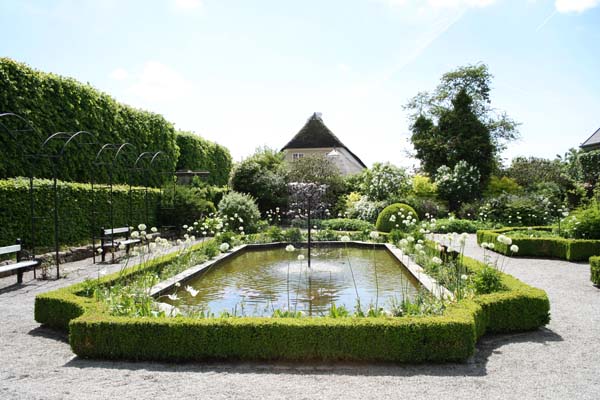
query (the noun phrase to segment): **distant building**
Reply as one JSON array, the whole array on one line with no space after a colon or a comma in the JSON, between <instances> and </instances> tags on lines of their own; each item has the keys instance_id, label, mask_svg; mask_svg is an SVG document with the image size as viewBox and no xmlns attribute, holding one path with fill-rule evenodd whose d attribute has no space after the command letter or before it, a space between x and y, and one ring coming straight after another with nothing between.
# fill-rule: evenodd
<instances>
[{"instance_id":1,"label":"distant building","mask_svg":"<svg viewBox=\"0 0 600 400\"><path fill-rule=\"evenodd\" d=\"M597 150L600 149L600 129L599 129L589 137L584 143L580 145L580 148L585 151Z\"/></svg>"},{"instance_id":2,"label":"distant building","mask_svg":"<svg viewBox=\"0 0 600 400\"><path fill-rule=\"evenodd\" d=\"M326 157L332 161L339 169L342 175L350 175L358 173L368 167L351 151L327 128L322 119L320 113L314 113L308 120L302 129L284 146L282 150L285 154L285 161L290 162L308 156L321 156Z\"/></svg>"}]
</instances>

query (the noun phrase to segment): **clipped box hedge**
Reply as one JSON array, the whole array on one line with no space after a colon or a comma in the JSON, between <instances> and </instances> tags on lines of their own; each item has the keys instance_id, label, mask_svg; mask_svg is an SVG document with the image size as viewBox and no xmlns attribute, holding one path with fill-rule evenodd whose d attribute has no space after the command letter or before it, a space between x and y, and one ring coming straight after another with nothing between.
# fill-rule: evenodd
<instances>
[{"instance_id":1,"label":"clipped box hedge","mask_svg":"<svg viewBox=\"0 0 600 400\"><path fill-rule=\"evenodd\" d=\"M106 187L96 187L94 191L95 200L92 208L92 193L90 184L59 182L57 187L60 198L59 213L60 221L60 245L68 245L89 242L91 237L91 225L92 211L96 210L95 226L98 235L101 227L110 227L110 196ZM13 244L16 238L21 238L27 247L32 243L29 179L25 178L0 179L0 203L2 210L0 214L0 245ZM129 186L114 185L112 198L114 223L115 227L134 225L144 223L149 226L156 225L160 199L160 190L148 188L148 219L145 218L145 188L134 187L131 194L132 208L131 220L129 214ZM35 216L47 218L36 220L36 231L35 243L37 247L48 247L54 245L53 202L53 189L51 180L37 178L34 182Z\"/></svg>"},{"instance_id":2,"label":"clipped box hedge","mask_svg":"<svg viewBox=\"0 0 600 400\"><path fill-rule=\"evenodd\" d=\"M510 255L514 257L523 257L556 258L571 261L584 261L595 255L600 255L600 240L571 239L556 237L543 238L511 237L512 243L517 245L519 249L518 253L514 254L510 253L509 246L500 243L496 240L499 235L510 233L511 231L525 229L522 227L512 227L493 230L481 230L477 231L477 240L478 244L485 242L494 243L494 251L506 255ZM550 231L552 227L531 227L535 230L545 230Z\"/></svg>"},{"instance_id":3,"label":"clipped box hedge","mask_svg":"<svg viewBox=\"0 0 600 400\"><path fill-rule=\"evenodd\" d=\"M597 257L590 257L589 261L590 263L591 280L594 285L599 286L600 286L600 256L595 256Z\"/></svg>"},{"instance_id":4,"label":"clipped box hedge","mask_svg":"<svg viewBox=\"0 0 600 400\"><path fill-rule=\"evenodd\" d=\"M548 323L550 305L545 292L527 285L504 273L502 277L506 291L480 296L450 305L441 316L430 316L387 318L247 318L225 318L195 319L183 317L171 318L138 318L109 316L101 304L77 294L83 290L83 283L36 296L35 320L43 324L68 331L71 348L79 356L87 358L170 361L229 360L337 360L415 362L443 362L464 360L473 355L478 338L487 332L512 332L532 330ZM126 276L152 269L157 270L170 263L177 255L168 255L141 267L130 268L124 272ZM477 261L466 258L466 266L475 272L484 266ZM103 278L103 284L110 284L125 278L117 273Z\"/></svg>"}]
</instances>

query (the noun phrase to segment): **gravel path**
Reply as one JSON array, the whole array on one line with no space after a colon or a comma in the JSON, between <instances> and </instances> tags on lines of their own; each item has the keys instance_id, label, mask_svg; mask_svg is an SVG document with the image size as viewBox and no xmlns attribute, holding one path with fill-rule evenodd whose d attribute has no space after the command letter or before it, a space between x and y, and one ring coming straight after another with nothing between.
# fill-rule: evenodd
<instances>
[{"instance_id":1,"label":"gravel path","mask_svg":"<svg viewBox=\"0 0 600 400\"><path fill-rule=\"evenodd\" d=\"M33 319L33 302L36 294L75 282L96 274L96 267L83 262L70 264L68 277L59 281L34 281L27 277L23 287L9 286L16 280L15 276L0 279L0 308L3 318L0 329L0 399L77 399L138 398L159 397L163 398L266 399L296 398L347 399L421 398L500 399L599 399L600 388L600 290L590 285L588 264L552 260L512 259L503 267L505 271L530 284L547 290L551 300L552 320L547 328L523 334L486 336L479 342L477 354L465 364L424 365L300 364L228 363L182 364L109 362L78 359L71 351L65 337L38 325ZM482 254L472 234L467 245L467 255L482 259ZM120 266L114 265L108 268L115 271Z\"/></svg>"}]
</instances>

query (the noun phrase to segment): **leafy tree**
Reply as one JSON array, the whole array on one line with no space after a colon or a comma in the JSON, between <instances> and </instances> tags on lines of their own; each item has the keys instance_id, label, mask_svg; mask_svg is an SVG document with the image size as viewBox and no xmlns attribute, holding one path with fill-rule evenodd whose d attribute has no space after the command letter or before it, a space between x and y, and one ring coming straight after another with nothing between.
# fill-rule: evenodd
<instances>
[{"instance_id":1,"label":"leafy tree","mask_svg":"<svg viewBox=\"0 0 600 400\"><path fill-rule=\"evenodd\" d=\"M488 128L497 154L504 150L507 143L518 138L518 123L511 119L505 112L494 109L491 105L491 84L493 76L489 71L487 65L483 64L461 66L460 67L443 75L439 84L433 92L420 92L408 102L405 108L411 112L410 118L414 125L421 116L432 121L438 121L445 110L451 108L453 100L463 90L472 100L472 110L479 120Z\"/></svg>"},{"instance_id":2,"label":"leafy tree","mask_svg":"<svg viewBox=\"0 0 600 400\"><path fill-rule=\"evenodd\" d=\"M412 127L413 133L411 140L416 150L416 154L422 163L422 169L426 172L435 177L440 167L444 165L451 169L462 160L475 167L479 172L481 185L486 184L491 174L495 164L494 155L494 148L488 127L480 121L474 110L473 102L466 90L461 89L452 101L452 107L441 111L436 125L431 119L424 115L419 116Z\"/></svg>"},{"instance_id":3,"label":"leafy tree","mask_svg":"<svg viewBox=\"0 0 600 400\"><path fill-rule=\"evenodd\" d=\"M339 196L345 192L345 187L344 180L339 171L338 167L331 161L325 157L317 156L307 156L294 161L288 165L288 176L290 182L313 183L327 186L326 196L325 194L323 201L331 205L335 205Z\"/></svg>"},{"instance_id":4,"label":"leafy tree","mask_svg":"<svg viewBox=\"0 0 600 400\"><path fill-rule=\"evenodd\" d=\"M509 177L513 179L520 185L529 189L540 183L547 182L553 182L558 184L563 187L569 186L569 178L564 172L564 168L559 158L554 160L535 157L517 157L512 160L510 167L506 171Z\"/></svg>"},{"instance_id":5,"label":"leafy tree","mask_svg":"<svg viewBox=\"0 0 600 400\"><path fill-rule=\"evenodd\" d=\"M282 153L265 147L257 149L253 155L235 166L232 171L230 179L230 185L234 191L249 194L255 198L259 207L262 212L280 207L286 207L288 194L286 170Z\"/></svg>"}]
</instances>

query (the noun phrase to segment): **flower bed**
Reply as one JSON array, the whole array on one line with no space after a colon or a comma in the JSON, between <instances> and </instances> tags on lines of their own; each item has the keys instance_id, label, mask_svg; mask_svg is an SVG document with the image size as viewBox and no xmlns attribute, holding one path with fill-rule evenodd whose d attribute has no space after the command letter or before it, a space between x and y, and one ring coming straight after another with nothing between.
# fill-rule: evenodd
<instances>
[{"instance_id":1,"label":"flower bed","mask_svg":"<svg viewBox=\"0 0 600 400\"><path fill-rule=\"evenodd\" d=\"M509 332L533 330L549 322L549 302L545 292L527 285L507 274L502 274L502 282L506 290L459 301L448 306L442 315L422 316L363 318L334 318L330 317L308 318L213 318L203 319L184 317L169 318L123 317L109 315L104 304L82 294L84 287L83 283L36 296L35 320L43 324L68 331L71 346L76 355L87 358L178 361L218 359L275 360L347 360L413 362L443 362L464 360L473 355L477 339L487 332ZM102 284L110 285L144 272L160 270L174 261L178 255L172 254L100 279ZM475 272L485 267L482 263L465 257L465 266Z\"/></svg>"},{"instance_id":2,"label":"flower bed","mask_svg":"<svg viewBox=\"0 0 600 400\"><path fill-rule=\"evenodd\" d=\"M590 256L600 255L600 240L569 239L558 237L538 237L510 236L513 244L517 245L519 248L518 254L511 254L509 246L498 242L493 250L502 254L517 257L526 257L557 258L572 261L581 261L588 260ZM514 231L521 231L528 228L518 227L512 228L505 228L494 230L481 230L477 231L477 241L480 245L487 242L491 243L495 243L498 236L502 234L508 235ZM532 231L552 231L551 227L545 227L532 227Z\"/></svg>"}]
</instances>

